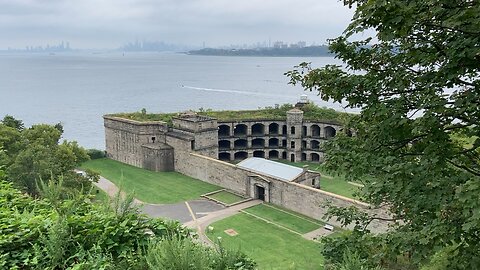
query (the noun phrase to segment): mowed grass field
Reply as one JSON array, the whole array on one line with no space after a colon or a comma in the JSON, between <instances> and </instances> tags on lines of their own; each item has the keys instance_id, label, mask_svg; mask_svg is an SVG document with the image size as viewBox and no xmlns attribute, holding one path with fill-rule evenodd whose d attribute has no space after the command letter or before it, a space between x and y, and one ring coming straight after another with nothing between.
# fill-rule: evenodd
<instances>
[{"instance_id":1,"label":"mowed grass field","mask_svg":"<svg viewBox=\"0 0 480 270\"><path fill-rule=\"evenodd\" d=\"M244 213L240 213L216 222L212 223L213 231L207 232L207 236L214 242L220 237L220 241L224 246L235 249L239 249L253 259L258 263L258 268L263 270L274 269L300 269L304 270L317 269L323 269L323 258L320 253L320 244L316 242L305 239L299 235ZM235 230L238 234L232 237L223 231L229 229Z\"/></svg>"},{"instance_id":2,"label":"mowed grass field","mask_svg":"<svg viewBox=\"0 0 480 270\"><path fill-rule=\"evenodd\" d=\"M220 192L213 194L207 196L209 197L224 203L228 205L229 204L231 204L245 200L246 199L235 194L231 193L227 191L220 191Z\"/></svg>"},{"instance_id":3,"label":"mowed grass field","mask_svg":"<svg viewBox=\"0 0 480 270\"><path fill-rule=\"evenodd\" d=\"M287 211L268 204L262 204L252 207L248 208L243 211L260 217L277 224L299 233L302 234L315 230L323 226L325 223L321 222L291 211Z\"/></svg>"},{"instance_id":4,"label":"mowed grass field","mask_svg":"<svg viewBox=\"0 0 480 270\"><path fill-rule=\"evenodd\" d=\"M126 192L131 193L133 192L135 197L143 202L157 204L168 204L195 199L206 193L221 189L220 187L189 177L176 172L155 172L139 168L109 159L97 159L88 161L82 164L81 168L93 170L112 182Z\"/></svg>"}]
</instances>

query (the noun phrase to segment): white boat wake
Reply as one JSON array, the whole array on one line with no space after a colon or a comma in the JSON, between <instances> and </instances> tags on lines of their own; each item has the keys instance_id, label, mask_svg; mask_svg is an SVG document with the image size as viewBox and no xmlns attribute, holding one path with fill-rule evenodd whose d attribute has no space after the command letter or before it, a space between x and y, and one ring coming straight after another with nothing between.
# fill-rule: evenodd
<instances>
[{"instance_id":1,"label":"white boat wake","mask_svg":"<svg viewBox=\"0 0 480 270\"><path fill-rule=\"evenodd\" d=\"M227 89L218 89L210 88L196 87L192 86L182 85L183 88L185 88L202 91L213 92L232 93L236 94L249 95L257 96L272 97L278 97L278 95L276 94L261 93L255 92L243 91L239 90ZM295 96L288 96L282 95L285 97L289 97L296 98Z\"/></svg>"}]
</instances>

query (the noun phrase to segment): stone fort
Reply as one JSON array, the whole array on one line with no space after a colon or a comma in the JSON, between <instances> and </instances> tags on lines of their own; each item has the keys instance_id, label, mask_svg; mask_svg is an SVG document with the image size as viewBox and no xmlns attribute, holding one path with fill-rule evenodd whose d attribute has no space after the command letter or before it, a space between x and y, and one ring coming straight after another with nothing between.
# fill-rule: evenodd
<instances>
[{"instance_id":1,"label":"stone fort","mask_svg":"<svg viewBox=\"0 0 480 270\"><path fill-rule=\"evenodd\" d=\"M244 196L263 200L320 220L327 211L322 206L329 202L339 206L355 206L376 215L385 216L385 211L370 209L368 204L321 190L320 174L305 167L299 175L287 181L281 177L233 164L234 162L253 157L275 160L280 159L296 162L300 161L321 162L325 159L321 144L343 130L341 124L332 121L312 120L304 120L301 102L287 112L283 120L275 119L238 119L226 121L220 121L214 118L192 112L180 113L172 118L170 123L162 121L138 121L115 115L104 115L104 120L107 157L131 165L155 171L175 171L222 187ZM372 230L382 231L386 229L385 223L375 221L370 225ZM334 221L330 222L335 225L340 225Z\"/></svg>"}]
</instances>

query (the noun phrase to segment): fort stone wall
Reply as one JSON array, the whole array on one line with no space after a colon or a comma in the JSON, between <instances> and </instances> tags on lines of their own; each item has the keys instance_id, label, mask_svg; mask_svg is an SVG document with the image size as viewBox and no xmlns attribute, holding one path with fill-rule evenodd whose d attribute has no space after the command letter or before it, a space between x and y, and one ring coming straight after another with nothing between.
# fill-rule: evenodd
<instances>
[{"instance_id":1,"label":"fort stone wall","mask_svg":"<svg viewBox=\"0 0 480 270\"><path fill-rule=\"evenodd\" d=\"M116 117L104 116L105 136L107 157L138 167L142 167L145 153L141 145L158 142L159 143L165 142L165 134L168 128L165 122L140 122Z\"/></svg>"},{"instance_id":2,"label":"fort stone wall","mask_svg":"<svg viewBox=\"0 0 480 270\"><path fill-rule=\"evenodd\" d=\"M353 206L372 215L379 216L384 218L388 218L388 212L383 209L370 209L369 205L361 202L294 182L288 182L264 175L260 175L248 170L229 163L194 153L186 153L182 156L181 165L177 165L176 170L191 177L199 179L206 182L220 186L246 196L256 198L255 186L261 186L265 191L265 201L305 215L317 219L324 219L327 210L326 206L329 201L335 206L346 207ZM369 227L373 232L385 232L388 228L388 222L374 220ZM342 226L337 220L330 220L329 223L338 226Z\"/></svg>"},{"instance_id":3,"label":"fort stone wall","mask_svg":"<svg viewBox=\"0 0 480 270\"><path fill-rule=\"evenodd\" d=\"M170 146L166 144L162 143L152 143L143 145L142 146L143 157L142 164L142 168L154 171L174 171L175 167L174 166L174 149Z\"/></svg>"}]
</instances>

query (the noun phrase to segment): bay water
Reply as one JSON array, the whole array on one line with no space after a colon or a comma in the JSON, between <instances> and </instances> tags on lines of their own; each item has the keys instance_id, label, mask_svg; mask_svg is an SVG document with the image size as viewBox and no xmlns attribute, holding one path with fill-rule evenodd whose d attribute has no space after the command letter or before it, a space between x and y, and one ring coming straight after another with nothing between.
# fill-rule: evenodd
<instances>
[{"instance_id":1,"label":"bay water","mask_svg":"<svg viewBox=\"0 0 480 270\"><path fill-rule=\"evenodd\" d=\"M109 113L140 111L143 107L149 112L178 112L188 110L208 109L221 110L253 109L280 104L297 102L301 94L307 94L310 99L318 105L343 110L340 105L322 101L315 93L306 92L299 86L288 85L288 78L283 74L302 62L312 62L312 66L319 67L328 64L341 64L332 57L243 57L197 56L175 53L125 53L120 52L98 53L77 52L79 53L36 54L0 53L0 118L8 114L23 120L26 126L39 123L62 123L64 127L64 139L77 141L86 148L104 149L104 132L102 115Z\"/></svg>"}]
</instances>

